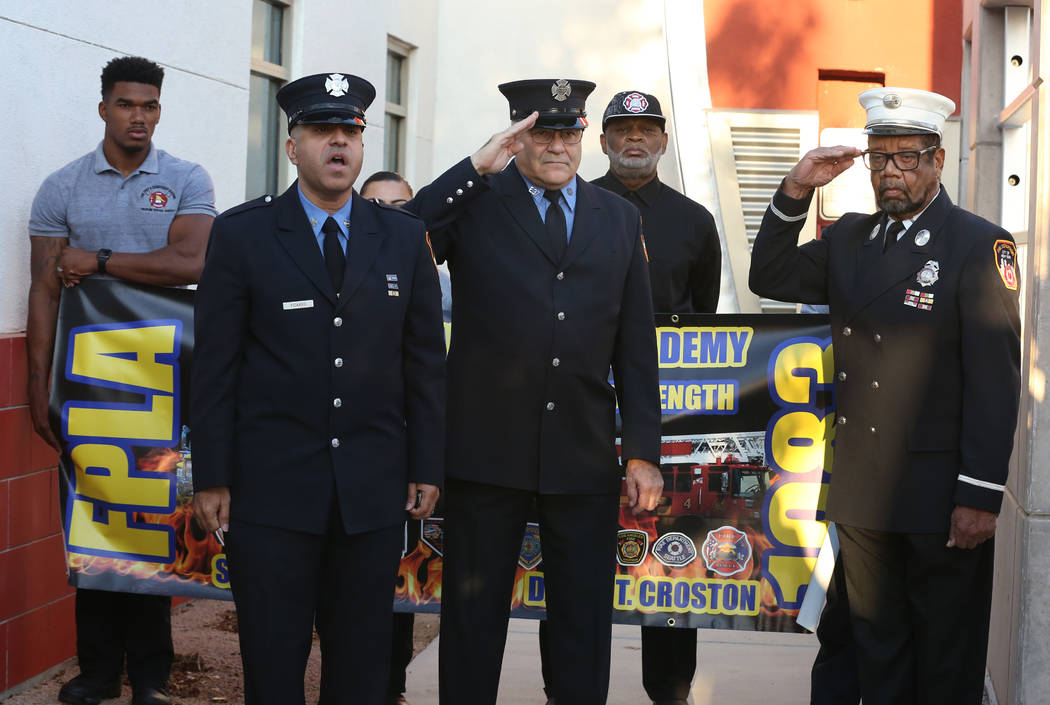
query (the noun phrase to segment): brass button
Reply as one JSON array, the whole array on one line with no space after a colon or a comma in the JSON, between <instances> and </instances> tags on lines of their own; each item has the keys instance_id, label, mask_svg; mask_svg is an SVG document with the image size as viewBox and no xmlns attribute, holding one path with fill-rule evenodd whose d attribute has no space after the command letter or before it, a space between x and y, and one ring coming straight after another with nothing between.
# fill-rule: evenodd
<instances>
[{"instance_id":1,"label":"brass button","mask_svg":"<svg viewBox=\"0 0 1050 705\"><path fill-rule=\"evenodd\" d=\"M333 321L333 325L336 327L340 327L343 323L343 319L340 317L335 317Z\"/></svg>"},{"instance_id":2,"label":"brass button","mask_svg":"<svg viewBox=\"0 0 1050 705\"><path fill-rule=\"evenodd\" d=\"M462 189L457 189L456 191L456 195L459 196L463 195L463 193L464 193Z\"/></svg>"},{"instance_id":3,"label":"brass button","mask_svg":"<svg viewBox=\"0 0 1050 705\"><path fill-rule=\"evenodd\" d=\"M447 204L451 204L455 201L454 200L451 196L446 199L446 202Z\"/></svg>"},{"instance_id":4,"label":"brass button","mask_svg":"<svg viewBox=\"0 0 1050 705\"><path fill-rule=\"evenodd\" d=\"M559 280L563 280L565 275L564 276L564 272L558 272L556 276L557 279Z\"/></svg>"},{"instance_id":5,"label":"brass button","mask_svg":"<svg viewBox=\"0 0 1050 705\"><path fill-rule=\"evenodd\" d=\"M469 180L465 183L468 188L472 188L474 184L473 181Z\"/></svg>"},{"instance_id":6,"label":"brass button","mask_svg":"<svg viewBox=\"0 0 1050 705\"><path fill-rule=\"evenodd\" d=\"M557 317L558 320L564 320L565 318L565 313L563 312L558 312Z\"/></svg>"},{"instance_id":7,"label":"brass button","mask_svg":"<svg viewBox=\"0 0 1050 705\"><path fill-rule=\"evenodd\" d=\"M554 402L548 402L546 405L546 409L549 411L553 411L555 409L555 405Z\"/></svg>"},{"instance_id":8,"label":"brass button","mask_svg":"<svg viewBox=\"0 0 1050 705\"><path fill-rule=\"evenodd\" d=\"M337 368L341 368L343 365L343 360L341 357L337 357L334 361L334 366Z\"/></svg>"},{"instance_id":9,"label":"brass button","mask_svg":"<svg viewBox=\"0 0 1050 705\"><path fill-rule=\"evenodd\" d=\"M845 371L842 371L838 372L837 377L839 381L845 381L847 378L847 374Z\"/></svg>"},{"instance_id":10,"label":"brass button","mask_svg":"<svg viewBox=\"0 0 1050 705\"><path fill-rule=\"evenodd\" d=\"M332 448L337 448L340 446L340 442L338 438L332 438L330 443Z\"/></svg>"},{"instance_id":11,"label":"brass button","mask_svg":"<svg viewBox=\"0 0 1050 705\"><path fill-rule=\"evenodd\" d=\"M852 334L852 330L849 326L845 326L842 331L843 336L849 336Z\"/></svg>"},{"instance_id":12,"label":"brass button","mask_svg":"<svg viewBox=\"0 0 1050 705\"><path fill-rule=\"evenodd\" d=\"M338 408L342 407L342 402L341 398L336 398L334 399L333 400L333 407Z\"/></svg>"},{"instance_id":13,"label":"brass button","mask_svg":"<svg viewBox=\"0 0 1050 705\"><path fill-rule=\"evenodd\" d=\"M882 339L880 334L878 333L874 333L873 338L874 342L876 343L880 343Z\"/></svg>"},{"instance_id":14,"label":"brass button","mask_svg":"<svg viewBox=\"0 0 1050 705\"><path fill-rule=\"evenodd\" d=\"M875 426L873 426L869 429L872 434L876 434L877 432L877 430Z\"/></svg>"},{"instance_id":15,"label":"brass button","mask_svg":"<svg viewBox=\"0 0 1050 705\"><path fill-rule=\"evenodd\" d=\"M847 422L847 418L844 416L841 416L837 417L836 423L840 425L845 425Z\"/></svg>"},{"instance_id":16,"label":"brass button","mask_svg":"<svg viewBox=\"0 0 1050 705\"><path fill-rule=\"evenodd\" d=\"M879 383L876 379L871 382L871 388L874 390L878 390L880 387Z\"/></svg>"},{"instance_id":17,"label":"brass button","mask_svg":"<svg viewBox=\"0 0 1050 705\"><path fill-rule=\"evenodd\" d=\"M552 366L557 368L560 364L560 359L556 357L552 359Z\"/></svg>"}]
</instances>

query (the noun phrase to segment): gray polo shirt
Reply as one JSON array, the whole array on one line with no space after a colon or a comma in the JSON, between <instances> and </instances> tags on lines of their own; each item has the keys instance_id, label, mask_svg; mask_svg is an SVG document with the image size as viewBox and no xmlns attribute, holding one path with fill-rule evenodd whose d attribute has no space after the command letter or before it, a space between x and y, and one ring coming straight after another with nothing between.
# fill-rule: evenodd
<instances>
[{"instance_id":1,"label":"gray polo shirt","mask_svg":"<svg viewBox=\"0 0 1050 705\"><path fill-rule=\"evenodd\" d=\"M151 252L167 245L170 225L177 215L190 214L216 215L213 186L210 177L200 165L176 158L152 145L146 159L134 173L126 177L108 163L100 143L96 149L53 173L43 182L33 202L28 228L30 236L68 237L71 246L89 250L108 248L116 252L135 253Z\"/></svg>"}]
</instances>

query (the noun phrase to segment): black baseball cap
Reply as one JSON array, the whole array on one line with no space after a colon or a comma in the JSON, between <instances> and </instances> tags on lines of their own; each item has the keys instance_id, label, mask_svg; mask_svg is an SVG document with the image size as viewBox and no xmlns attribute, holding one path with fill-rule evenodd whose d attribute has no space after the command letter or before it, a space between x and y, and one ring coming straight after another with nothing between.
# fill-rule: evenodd
<instances>
[{"instance_id":1,"label":"black baseball cap","mask_svg":"<svg viewBox=\"0 0 1050 705\"><path fill-rule=\"evenodd\" d=\"M365 111L375 98L375 87L365 79L349 74L331 73L305 76L283 86L278 92L276 97L280 106L287 114L289 131L296 125L321 123L365 125Z\"/></svg>"},{"instance_id":2,"label":"black baseball cap","mask_svg":"<svg viewBox=\"0 0 1050 705\"><path fill-rule=\"evenodd\" d=\"M662 112L659 101L655 96L637 91L630 90L617 93L611 100L606 108L603 116L602 127L603 133L609 120L622 117L646 117L658 120L663 128L666 123L666 119Z\"/></svg>"}]
</instances>

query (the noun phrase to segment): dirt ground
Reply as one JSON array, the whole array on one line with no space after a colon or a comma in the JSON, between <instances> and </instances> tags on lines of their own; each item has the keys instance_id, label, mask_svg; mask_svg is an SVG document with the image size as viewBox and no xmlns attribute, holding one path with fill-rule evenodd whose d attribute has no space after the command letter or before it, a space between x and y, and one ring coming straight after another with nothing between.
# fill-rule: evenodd
<instances>
[{"instance_id":1,"label":"dirt ground","mask_svg":"<svg viewBox=\"0 0 1050 705\"><path fill-rule=\"evenodd\" d=\"M175 655L169 687L173 702L182 705L243 705L243 686L236 628L236 616L231 602L207 600L193 600L174 609L172 617L172 627ZM4 705L52 705L56 703L60 685L78 672L74 659L50 677L4 701ZM414 645L416 655L438 635L438 614L417 614L415 622ZM317 702L320 668L319 646L315 637L306 676L306 702ZM131 690L126 679L120 699L103 702L115 703L130 702Z\"/></svg>"}]
</instances>

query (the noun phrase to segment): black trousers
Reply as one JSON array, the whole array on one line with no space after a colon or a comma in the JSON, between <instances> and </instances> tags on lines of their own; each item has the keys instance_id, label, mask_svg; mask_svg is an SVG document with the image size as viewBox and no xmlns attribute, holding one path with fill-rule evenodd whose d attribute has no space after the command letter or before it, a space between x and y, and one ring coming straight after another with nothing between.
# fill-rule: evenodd
<instances>
[{"instance_id":1,"label":"black trousers","mask_svg":"<svg viewBox=\"0 0 1050 705\"><path fill-rule=\"evenodd\" d=\"M972 550L946 547L947 534L914 534L883 532L838 525L852 629L857 649L857 662L864 705L979 705L982 701L991 599L994 544L990 540Z\"/></svg>"},{"instance_id":2,"label":"black trousers","mask_svg":"<svg viewBox=\"0 0 1050 705\"><path fill-rule=\"evenodd\" d=\"M810 705L860 705L860 686L856 660L857 656L850 621L849 605L844 574L844 561L840 555L837 561L827 590L826 603L817 627L817 635L820 647L811 671L811 692Z\"/></svg>"},{"instance_id":3,"label":"black trousers","mask_svg":"<svg viewBox=\"0 0 1050 705\"><path fill-rule=\"evenodd\" d=\"M391 661L388 690L388 696L395 697L402 694L406 691L406 670L413 656L414 648L413 634L415 614L410 612L405 613L395 612L393 616L391 647Z\"/></svg>"},{"instance_id":4,"label":"black trousers","mask_svg":"<svg viewBox=\"0 0 1050 705\"><path fill-rule=\"evenodd\" d=\"M652 701L688 699L691 685L696 670L697 630L689 628L671 628L642 626L641 630L643 687ZM544 691L548 696L552 695L548 649L549 637L545 621L540 623L539 638L542 671L544 683Z\"/></svg>"},{"instance_id":5,"label":"black trousers","mask_svg":"<svg viewBox=\"0 0 1050 705\"><path fill-rule=\"evenodd\" d=\"M85 678L103 686L119 681L126 660L128 676L133 686L161 686L168 680L174 653L171 634L171 598L167 596L136 594L84 589L77 589L75 603L78 660L81 673Z\"/></svg>"},{"instance_id":6,"label":"black trousers","mask_svg":"<svg viewBox=\"0 0 1050 705\"><path fill-rule=\"evenodd\" d=\"M362 534L346 535L336 514L326 535L315 535L232 520L226 543L231 585L237 611L245 687L245 705L305 705L304 680L315 624L320 640L322 661L319 705L382 705L387 697L394 579L400 555L402 524Z\"/></svg>"},{"instance_id":7,"label":"black trousers","mask_svg":"<svg viewBox=\"0 0 1050 705\"><path fill-rule=\"evenodd\" d=\"M446 551L443 576L439 663L441 705L492 705L496 703L517 559L526 522L534 506L538 514L542 543L552 694L558 701L575 705L604 705L609 685L611 625L618 495L540 495L526 491L448 479L445 492Z\"/></svg>"}]
</instances>

